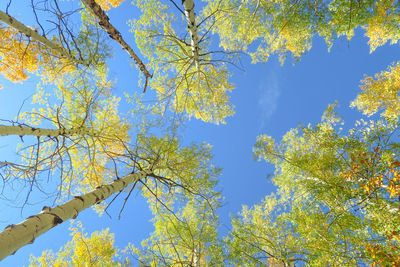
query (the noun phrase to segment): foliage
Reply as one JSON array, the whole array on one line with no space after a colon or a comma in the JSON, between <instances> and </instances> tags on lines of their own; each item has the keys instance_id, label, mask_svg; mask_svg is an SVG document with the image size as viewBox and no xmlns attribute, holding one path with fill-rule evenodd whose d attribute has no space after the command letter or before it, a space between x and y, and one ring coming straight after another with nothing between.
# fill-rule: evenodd
<instances>
[{"instance_id":1,"label":"foliage","mask_svg":"<svg viewBox=\"0 0 400 267\"><path fill-rule=\"evenodd\" d=\"M163 106L172 105L174 111L187 114L189 118L193 116L206 122L225 123L225 118L233 114L232 106L228 101L227 93L232 90L233 86L228 81L230 75L223 61L213 60L212 53L207 52L207 46L205 40L200 41L200 65L193 60L189 38L181 39L176 32L176 19L168 6L157 1L149 0L143 0L135 3L143 13L139 20L131 20L130 22L138 47L147 58L149 62L148 66L154 74L148 85L157 92L158 98ZM205 34L207 29L200 26L197 32Z\"/></svg>"},{"instance_id":2,"label":"foliage","mask_svg":"<svg viewBox=\"0 0 400 267\"><path fill-rule=\"evenodd\" d=\"M370 51L373 52L376 48L385 44L390 40L391 44L395 44L400 38L400 33L398 30L399 20L400 22L399 12L397 9L395 1L391 0L392 1L376 1L374 8L374 16L370 17L367 21L368 25L363 27L366 31L365 35L369 37Z\"/></svg>"},{"instance_id":3,"label":"foliage","mask_svg":"<svg viewBox=\"0 0 400 267\"><path fill-rule=\"evenodd\" d=\"M217 233L218 219L214 213L217 204L214 199L207 201L203 199L192 199L188 201L181 208L171 211L160 205L152 206L154 217L152 221L156 230L150 234L150 238L142 241L142 250L131 245L132 251L136 254L141 265L146 266L211 266L219 266L223 264L224 260L223 249Z\"/></svg>"},{"instance_id":4,"label":"foliage","mask_svg":"<svg viewBox=\"0 0 400 267\"><path fill-rule=\"evenodd\" d=\"M73 25L69 25L68 20L76 11L62 12L56 2L55 7L49 6L44 1L36 5L32 6L39 27L32 27L26 26L19 22L14 18L5 13L4 16L9 20L4 20L11 26L7 26L2 22L0 22L0 34L1 38L0 47L0 56L1 60L0 71L5 77L11 81L20 83L28 78L28 73L34 73L42 78L45 82L50 82L54 79L58 79L74 71L82 65L87 67L91 65L103 65L106 57L110 56L109 51L109 47L105 42L104 36L99 30L99 26L92 22L96 21L82 9L81 14L81 22L77 31ZM58 30L58 35L54 33L54 29L44 29L44 25L38 17L39 12L43 12L47 16L47 22L56 26ZM115 1L111 4L116 5Z\"/></svg>"},{"instance_id":5,"label":"foliage","mask_svg":"<svg viewBox=\"0 0 400 267\"><path fill-rule=\"evenodd\" d=\"M154 175L150 175L142 188L144 197L148 199L154 217L152 220L155 230L150 237L142 242L142 249L132 247L134 253L138 255L139 262L144 265L166 266L191 265L189 266L219 265L223 263L223 255L222 244L219 240L217 231L218 221L215 211L220 205L219 196L214 190L220 170L212 165L211 159L210 146L205 144L180 147L177 139L167 136L163 138L152 137L146 140L146 144L141 143L140 148L145 148L146 158L157 156Z\"/></svg>"},{"instance_id":6,"label":"foliage","mask_svg":"<svg viewBox=\"0 0 400 267\"><path fill-rule=\"evenodd\" d=\"M110 10L112 6L113 7L115 8L119 6L124 0L96 0L97 4L99 4L103 10Z\"/></svg>"},{"instance_id":7,"label":"foliage","mask_svg":"<svg viewBox=\"0 0 400 267\"><path fill-rule=\"evenodd\" d=\"M146 183L143 187L144 196L148 199L152 206L156 205L160 201L169 207L177 201L190 199L190 196L194 194L206 198L213 197L213 190L221 170L212 165L212 156L210 151L211 147L206 144L198 145L194 144L186 146L181 145L177 137L167 135L160 138L153 135L148 137L142 136L138 136L137 143L137 153L139 158L143 160L138 163L144 165L154 161L154 173L148 177Z\"/></svg>"},{"instance_id":8,"label":"foliage","mask_svg":"<svg viewBox=\"0 0 400 267\"><path fill-rule=\"evenodd\" d=\"M384 71L375 75L375 78L366 76L362 83L361 88L362 92L358 95L356 100L351 105L358 108L360 110L365 114L370 116L378 112L379 108L384 110L382 115L388 118L397 119L400 114L399 92L400 84L400 63L397 63L392 66L390 66L388 71Z\"/></svg>"},{"instance_id":9,"label":"foliage","mask_svg":"<svg viewBox=\"0 0 400 267\"><path fill-rule=\"evenodd\" d=\"M254 150L257 158L265 160L275 165L276 171L273 181L278 188L277 194L268 195L263 202L250 209L245 207L239 217L233 220L234 229L228 241L231 251L233 262L241 263L242 255L255 265L257 262L282 264L305 263L309 265L330 265L351 266L363 264L382 265L392 264L396 267L400 262L398 251L400 239L397 235L397 229L400 222L399 209L400 184L398 179L399 153L396 132L399 124L388 121L360 121L345 135L340 126L342 122L334 113L332 106L325 115L323 121L315 126L299 127L288 132L278 145L273 139L265 135L259 136ZM244 240L255 240L248 245Z\"/></svg>"},{"instance_id":10,"label":"foliage","mask_svg":"<svg viewBox=\"0 0 400 267\"><path fill-rule=\"evenodd\" d=\"M108 228L100 232L93 232L89 238L83 229L81 222L77 222L74 222L74 225L70 227L72 240L67 242L59 251L55 253L51 250L43 251L42 256L38 257L31 256L30 262L30 266L50 266L54 267L63 266L97 266L101 267L106 266L129 266L129 262L128 258L122 258L123 251L121 251L114 246L114 235L110 233Z\"/></svg>"},{"instance_id":11,"label":"foliage","mask_svg":"<svg viewBox=\"0 0 400 267\"><path fill-rule=\"evenodd\" d=\"M26 71L32 72L37 69L37 43L30 44L18 41L18 33L15 29L0 24L0 36L1 48L0 53L1 60L0 71L5 77L14 82L20 82L26 79L27 75Z\"/></svg>"},{"instance_id":12,"label":"foliage","mask_svg":"<svg viewBox=\"0 0 400 267\"><path fill-rule=\"evenodd\" d=\"M130 124L124 121L119 113L118 108L120 99L112 95L110 91L112 84L107 78L107 70L105 66L98 65L94 68L79 69L68 75L53 80L51 84L42 83L38 87L37 93L33 97L34 108L30 111L21 113L18 119L25 124L60 129L77 129L77 134L70 136L50 137L40 137L35 144L30 146L19 146L21 161L20 165L25 167L12 168L5 175L9 177L16 177L25 178L33 184L45 173L60 177L59 193L64 197L73 194L80 194L88 192L100 185L106 184L115 179L115 170L112 163L125 153L125 144L131 140L128 134Z\"/></svg>"},{"instance_id":13,"label":"foliage","mask_svg":"<svg viewBox=\"0 0 400 267\"><path fill-rule=\"evenodd\" d=\"M0 73L13 82L21 82L29 77L28 76L27 72L38 72L46 75L47 79L52 77L69 73L75 69L74 64L65 59L56 57L51 53L51 49L44 47L43 45L36 41L25 38L16 30L10 26L6 26L0 23L0 48L0 56L1 60L0 65Z\"/></svg>"},{"instance_id":14,"label":"foliage","mask_svg":"<svg viewBox=\"0 0 400 267\"><path fill-rule=\"evenodd\" d=\"M399 8L395 1L391 0L371 1L344 1L340 0L324 1L316 1L312 0L302 1L281 0L271 1L208 1L206 14L215 14L215 18L213 32L220 36L220 45L227 51L246 51L252 58L254 62L262 62L268 60L270 55L277 54L282 62L289 55L298 58L311 49L313 37L317 35L324 37L329 47L334 39L344 36L351 40L356 28L361 26L366 30L366 34L370 39L369 41L371 52L388 41L396 43L400 37L399 26ZM255 48L250 47L253 43Z\"/></svg>"},{"instance_id":15,"label":"foliage","mask_svg":"<svg viewBox=\"0 0 400 267\"><path fill-rule=\"evenodd\" d=\"M141 190L153 214L154 231L139 246L131 245L123 252L131 254L144 266L218 266L227 265L249 266L272 265L348 266L363 265L400 266L400 214L400 148L397 135L399 110L398 97L400 62L385 71L362 80L362 92L352 104L370 116L383 109L383 119L375 121L360 121L346 133L343 129L343 121L336 113L333 105L329 106L320 123L292 129L278 142L268 135L258 136L254 151L255 157L273 164L276 170L273 180L278 190L253 207L244 206L242 212L232 219L232 232L222 241L217 230L219 223L215 210L221 206L220 194L214 190L221 170L212 164L211 146L207 144L183 146L178 135L179 122L166 116L168 107L175 113L219 124L234 113L227 94L233 89L227 65L237 59L235 52L247 52L255 62L266 62L270 56L276 54L282 62L289 54L298 59L310 50L314 36L322 36L330 47L335 39L344 36L351 39L357 27L363 27L369 40L370 52L390 41L396 44L400 36L400 9L394 0L366 1L300 1L284 0L262 1L209 1L198 16L199 60L194 57L184 15L178 17L170 5L153 0L141 0L134 3L142 12L141 18L129 22L138 47L149 63L147 67L154 73L148 86L157 92L158 104L154 107L146 107L137 95L127 98L131 108L128 119L119 110L120 98L113 94L106 61L110 54L95 17L82 8L78 33L66 41L54 35L51 40L87 62L87 66L79 66L60 57L56 52L28 37L23 37L16 29L0 24L0 73L13 82L22 82L33 72L42 78L32 102L35 108L19 115L15 124L61 129L78 130L74 135L41 136L31 145L22 144L17 148L22 160L2 173L4 179L18 177L29 181L28 195L45 174L59 178L59 192L63 198L88 192L124 174L150 169L149 175L124 189L130 195L133 189ZM47 250L41 257L30 259L33 266L123 266L131 263L118 255L122 252L114 247L113 235L106 230L88 237L79 222L72 230L72 239L57 254ZM120 5L124 0L95 0L105 11ZM217 34L223 51L214 51L209 36L210 32Z\"/></svg>"}]
</instances>

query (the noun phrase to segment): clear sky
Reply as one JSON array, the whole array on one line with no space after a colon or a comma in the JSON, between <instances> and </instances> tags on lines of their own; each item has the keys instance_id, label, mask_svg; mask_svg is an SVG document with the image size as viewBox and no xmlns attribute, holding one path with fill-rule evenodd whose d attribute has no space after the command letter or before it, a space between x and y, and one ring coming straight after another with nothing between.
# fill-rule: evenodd
<instances>
[{"instance_id":1,"label":"clear sky","mask_svg":"<svg viewBox=\"0 0 400 267\"><path fill-rule=\"evenodd\" d=\"M236 89L231 93L231 102L235 107L236 114L227 120L227 125L214 125L195 120L189 122L185 131L185 142L206 142L212 145L215 165L224 168L219 185L225 198L223 207L219 211L222 224L221 232L225 234L230 225L229 215L237 214L243 205L254 205L275 189L266 177L274 172L273 168L262 162L255 161L252 156L252 148L258 135L265 133L279 140L289 129L297 127L299 123L305 124L318 122L327 105L337 100L340 105L339 111L348 125L361 116L359 112L348 107L359 92L359 84L364 75L370 75L386 69L388 65L397 60L400 50L398 45L380 47L373 54L369 53L368 40L363 35L363 30L359 29L353 39L349 42L345 39L337 40L329 53L323 40L316 38L310 52L303 56L294 66L289 59L282 67L275 56L268 63L252 65L247 57L242 59L244 71L229 67L233 73L232 80L236 85ZM123 198L119 198L110 211L112 218L105 216L100 218L91 210L84 211L78 218L88 232L109 228L111 232L115 233L116 245L122 249L129 241L138 244L151 233L150 214L145 203L138 194L129 199L120 221L117 217ZM58 250L70 237L67 229L70 224L66 222L40 237L31 245L26 246L0 263L0 266L20 266L28 264L29 254L39 255L45 249ZM16 85L6 81L0 76L0 82L5 87L0 92L0 119L14 119L24 99L33 94L35 87L35 79ZM131 67L128 55L117 46L114 46L115 58L110 61L111 77L118 79L114 90L117 95L125 91L132 93L143 91L137 85L137 70ZM0 230L12 223L18 223L28 216L40 212L42 206L47 205L52 202L44 202L27 207L21 214L20 210L0 203ZM122 6L110 12L111 20L130 44L134 44L133 37L128 31L127 20L138 13L127 0ZM14 142L19 139L1 137L0 142L0 160L7 160L15 149ZM21 1L13 1L9 13L20 18L27 17L19 5ZM3 2L0 9L5 10Z\"/></svg>"}]
</instances>

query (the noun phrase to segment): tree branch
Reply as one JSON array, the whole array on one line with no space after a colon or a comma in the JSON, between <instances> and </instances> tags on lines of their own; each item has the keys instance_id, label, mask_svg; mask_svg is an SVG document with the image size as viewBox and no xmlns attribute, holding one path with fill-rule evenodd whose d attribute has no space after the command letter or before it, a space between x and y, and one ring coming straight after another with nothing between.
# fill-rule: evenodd
<instances>
[{"instance_id":1,"label":"tree branch","mask_svg":"<svg viewBox=\"0 0 400 267\"><path fill-rule=\"evenodd\" d=\"M53 137L73 135L79 135L84 134L85 130L81 128L73 129L48 129L25 126L21 126L21 125L16 126L0 125L0 136L7 136L12 135L25 136L27 135L41 137L39 136L49 137Z\"/></svg>"},{"instance_id":2,"label":"tree branch","mask_svg":"<svg viewBox=\"0 0 400 267\"><path fill-rule=\"evenodd\" d=\"M57 44L50 41L50 40L43 36L39 34L34 30L26 26L11 16L1 11L0 12L0 21L1 21L12 27L17 30L21 33L30 38L31 38L36 41L41 43L45 46L50 48L57 52L60 56L68 59L72 62L78 63L86 66L88 64L84 61L76 58L72 55L64 48Z\"/></svg>"},{"instance_id":3,"label":"tree branch","mask_svg":"<svg viewBox=\"0 0 400 267\"><path fill-rule=\"evenodd\" d=\"M111 24L109 18L99 5L93 0L82 0L82 2L87 8L87 9L91 11L99 21L99 25L108 33L110 37L120 44L125 51L127 51L130 56L135 62L139 67L142 72L145 76L145 83L144 92L146 91L148 79L153 77L146 68L146 67L139 57L136 54L130 46L126 43L122 37L120 32Z\"/></svg>"}]
</instances>

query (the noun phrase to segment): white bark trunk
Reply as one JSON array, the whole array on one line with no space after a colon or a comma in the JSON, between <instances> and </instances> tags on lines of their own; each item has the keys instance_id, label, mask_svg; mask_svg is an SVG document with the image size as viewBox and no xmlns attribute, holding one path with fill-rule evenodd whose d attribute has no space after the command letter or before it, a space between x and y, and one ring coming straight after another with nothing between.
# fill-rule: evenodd
<instances>
[{"instance_id":1,"label":"white bark trunk","mask_svg":"<svg viewBox=\"0 0 400 267\"><path fill-rule=\"evenodd\" d=\"M194 4L194 0L182 0L182 4L184 7L185 15L188 26L188 29L190 33L191 39L191 46L192 54L197 70L199 66L199 45L197 27L195 20Z\"/></svg>"},{"instance_id":2,"label":"white bark trunk","mask_svg":"<svg viewBox=\"0 0 400 267\"><path fill-rule=\"evenodd\" d=\"M96 190L81 196L77 196L65 203L54 208L44 207L40 214L28 217L24 222L17 225L10 225L6 227L4 231L0 233L0 261L9 255L13 254L24 245L33 243L37 237L59 224L72 218L76 218L79 213L85 209L103 201L113 194L122 190L137 180L145 178L152 171L147 170L137 173L128 175L121 179L116 180L112 183L108 185L98 187Z\"/></svg>"},{"instance_id":3,"label":"white bark trunk","mask_svg":"<svg viewBox=\"0 0 400 267\"><path fill-rule=\"evenodd\" d=\"M80 128L74 129L50 129L38 128L26 126L14 126L0 125L0 136L7 136L12 135L25 136L29 135L30 136L38 136L36 137L45 136L52 137L77 135L81 135L88 134L88 130Z\"/></svg>"},{"instance_id":4,"label":"white bark trunk","mask_svg":"<svg viewBox=\"0 0 400 267\"><path fill-rule=\"evenodd\" d=\"M198 255L197 249L196 248L193 252L194 255L193 264L194 267L200 267Z\"/></svg>"},{"instance_id":5,"label":"white bark trunk","mask_svg":"<svg viewBox=\"0 0 400 267\"><path fill-rule=\"evenodd\" d=\"M69 51L59 45L52 42L45 37L37 33L37 32L21 23L11 16L1 11L0 12L0 20L17 30L21 33L31 38L36 41L41 43L47 47L48 47L56 51L60 56L68 59L73 62L80 64L87 65L83 60L77 59L69 53Z\"/></svg>"},{"instance_id":6,"label":"white bark trunk","mask_svg":"<svg viewBox=\"0 0 400 267\"><path fill-rule=\"evenodd\" d=\"M90 10L92 14L94 14L99 21L99 25L108 33L110 37L120 44L125 51L127 51L131 58L133 59L145 76L146 82L145 81L144 93L146 90L148 78L152 78L152 74L149 73L144 64L129 45L125 41L122 37L120 32L111 24L109 18L99 5L93 0L82 0L82 3Z\"/></svg>"}]
</instances>

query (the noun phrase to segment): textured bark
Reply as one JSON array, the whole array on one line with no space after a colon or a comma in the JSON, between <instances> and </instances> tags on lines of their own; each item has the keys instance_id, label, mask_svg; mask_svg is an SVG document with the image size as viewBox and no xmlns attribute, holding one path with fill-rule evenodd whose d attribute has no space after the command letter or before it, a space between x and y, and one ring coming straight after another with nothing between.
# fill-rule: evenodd
<instances>
[{"instance_id":1,"label":"textured bark","mask_svg":"<svg viewBox=\"0 0 400 267\"><path fill-rule=\"evenodd\" d=\"M197 69L199 66L199 45L197 27L195 20L194 4L194 0L182 0L182 4L184 8L186 20L188 25L188 29L191 37L191 45L192 55Z\"/></svg>"},{"instance_id":2,"label":"textured bark","mask_svg":"<svg viewBox=\"0 0 400 267\"><path fill-rule=\"evenodd\" d=\"M38 128L26 126L14 126L0 125L0 136L16 135L21 136L36 136L38 137L43 136L56 137L60 136L83 135L88 131L86 130L81 128L73 129L50 129Z\"/></svg>"},{"instance_id":3,"label":"textured bark","mask_svg":"<svg viewBox=\"0 0 400 267\"><path fill-rule=\"evenodd\" d=\"M45 45L45 46L50 48L57 52L60 56L68 59L72 62L74 62L80 64L87 65L84 61L76 58L69 53L69 51L59 45L52 42L45 37L37 33L37 32L21 23L11 16L1 11L0 12L0 20L17 30L21 33L30 38Z\"/></svg>"},{"instance_id":4,"label":"textured bark","mask_svg":"<svg viewBox=\"0 0 400 267\"><path fill-rule=\"evenodd\" d=\"M144 93L146 90L148 78L152 78L152 74L149 73L144 64L129 45L125 42L120 33L110 22L109 18L99 5L93 0L81 0L84 4L96 17L99 21L99 25L108 33L110 37L120 44L125 51L127 51L131 58L133 59L145 76L145 80Z\"/></svg>"},{"instance_id":5,"label":"textured bark","mask_svg":"<svg viewBox=\"0 0 400 267\"><path fill-rule=\"evenodd\" d=\"M62 222L71 219L76 218L81 211L98 203L106 199L113 194L122 190L134 182L144 178L152 172L149 169L138 173L128 175L121 179L116 180L111 184L99 187L93 191L84 195L75 197L71 200L54 208L44 207L41 213L29 217L24 221L17 225L9 225L0 234L0 260L1 260L8 256L13 254L24 245L33 243L36 238Z\"/></svg>"}]
</instances>

